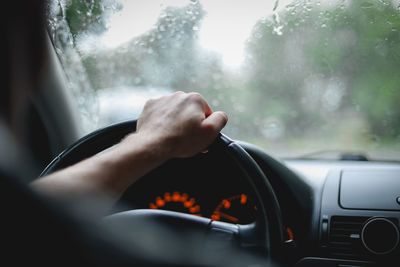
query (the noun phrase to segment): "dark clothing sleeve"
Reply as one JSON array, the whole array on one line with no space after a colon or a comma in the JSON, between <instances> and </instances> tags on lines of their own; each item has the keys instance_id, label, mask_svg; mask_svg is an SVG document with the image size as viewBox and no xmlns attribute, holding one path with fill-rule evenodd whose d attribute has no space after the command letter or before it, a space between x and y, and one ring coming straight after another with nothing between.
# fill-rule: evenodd
<instances>
[{"instance_id":1,"label":"dark clothing sleeve","mask_svg":"<svg viewBox=\"0 0 400 267\"><path fill-rule=\"evenodd\" d=\"M36 193L28 186L20 182L16 179L0 171L1 209L1 238L2 244L1 263L9 262L11 266L55 266L116 266L120 265L139 266L153 266L154 264L149 261L141 259L130 253L129 249L125 250L117 245L112 238L102 236L101 230L98 226L71 214L60 205Z\"/></svg>"}]
</instances>

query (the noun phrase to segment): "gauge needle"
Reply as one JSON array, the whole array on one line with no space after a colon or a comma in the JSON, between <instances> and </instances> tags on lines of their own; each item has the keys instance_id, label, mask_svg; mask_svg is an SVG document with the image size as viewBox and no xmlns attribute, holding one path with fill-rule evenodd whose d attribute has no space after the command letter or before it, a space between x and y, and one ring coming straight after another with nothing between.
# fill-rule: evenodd
<instances>
[{"instance_id":1,"label":"gauge needle","mask_svg":"<svg viewBox=\"0 0 400 267\"><path fill-rule=\"evenodd\" d=\"M224 218L236 223L237 221L238 223L238 218L232 216L225 213L219 212L218 211L218 215L219 215Z\"/></svg>"}]
</instances>

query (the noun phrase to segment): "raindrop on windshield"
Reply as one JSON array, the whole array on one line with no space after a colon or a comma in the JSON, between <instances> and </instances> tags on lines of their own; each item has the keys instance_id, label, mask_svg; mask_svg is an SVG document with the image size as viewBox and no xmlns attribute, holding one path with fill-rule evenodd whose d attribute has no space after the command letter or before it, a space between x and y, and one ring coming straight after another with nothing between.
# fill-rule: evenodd
<instances>
[{"instance_id":1,"label":"raindrop on windshield","mask_svg":"<svg viewBox=\"0 0 400 267\"><path fill-rule=\"evenodd\" d=\"M285 129L284 125L280 119L272 117L265 119L263 127L261 127L261 131L264 137L273 140L275 140L279 138L284 134L285 130Z\"/></svg>"}]
</instances>

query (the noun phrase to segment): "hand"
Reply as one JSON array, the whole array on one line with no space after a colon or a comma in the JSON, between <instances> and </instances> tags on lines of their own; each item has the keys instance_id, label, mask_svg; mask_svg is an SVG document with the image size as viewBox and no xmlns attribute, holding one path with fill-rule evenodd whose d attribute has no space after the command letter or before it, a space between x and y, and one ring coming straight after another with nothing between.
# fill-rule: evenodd
<instances>
[{"instance_id":1,"label":"hand","mask_svg":"<svg viewBox=\"0 0 400 267\"><path fill-rule=\"evenodd\" d=\"M159 150L157 151L168 158L177 157L190 157L207 148L226 124L228 119L224 112L213 112L203 97L197 93L188 93L178 92L173 94L156 99L149 100L146 104L138 120L137 130L136 135L146 136L146 140L154 142L158 145L152 146Z\"/></svg>"},{"instance_id":2,"label":"hand","mask_svg":"<svg viewBox=\"0 0 400 267\"><path fill-rule=\"evenodd\" d=\"M194 93L188 93L178 92L171 95L148 101L145 106L139 118L136 132L129 135L111 150L96 155L67 168L35 181L32 186L40 191L55 197L73 200L81 200L88 199L99 204L99 198L105 200L101 209L107 211L125 190L133 183L148 172L172 157L189 157L207 148L227 122L227 116L222 112L213 112L201 95Z\"/></svg>"}]
</instances>

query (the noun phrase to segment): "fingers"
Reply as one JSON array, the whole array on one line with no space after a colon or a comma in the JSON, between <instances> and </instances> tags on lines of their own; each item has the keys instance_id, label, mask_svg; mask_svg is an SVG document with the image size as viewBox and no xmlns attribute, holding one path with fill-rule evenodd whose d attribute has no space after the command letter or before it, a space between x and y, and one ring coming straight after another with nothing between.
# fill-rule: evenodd
<instances>
[{"instance_id":1,"label":"fingers","mask_svg":"<svg viewBox=\"0 0 400 267\"><path fill-rule=\"evenodd\" d=\"M203 121L202 126L206 128L210 128L213 132L217 134L218 133L223 129L226 124L228 120L227 114L221 111L217 111L212 113Z\"/></svg>"},{"instance_id":2,"label":"fingers","mask_svg":"<svg viewBox=\"0 0 400 267\"><path fill-rule=\"evenodd\" d=\"M157 99L150 100L145 104L146 115L159 118L163 117L163 120L172 119L176 121L189 121L190 118L199 118L198 115L202 115L203 119L202 119L200 127L207 131L212 135L221 131L221 130L226 124L228 119L226 114L223 112L213 112L205 99L198 93L185 93L180 91ZM139 118L139 125L141 122L141 118ZM176 110L180 110L177 114Z\"/></svg>"},{"instance_id":3,"label":"fingers","mask_svg":"<svg viewBox=\"0 0 400 267\"><path fill-rule=\"evenodd\" d=\"M205 114L205 119L201 125L207 129L209 129L214 133L219 133L226 124L228 120L228 119L227 115L223 112L222 111L214 112L212 110L205 99L198 93L193 93L193 92L186 95L188 99L190 99L196 103L197 103L203 108L204 116Z\"/></svg>"}]
</instances>

